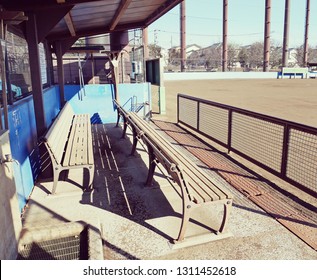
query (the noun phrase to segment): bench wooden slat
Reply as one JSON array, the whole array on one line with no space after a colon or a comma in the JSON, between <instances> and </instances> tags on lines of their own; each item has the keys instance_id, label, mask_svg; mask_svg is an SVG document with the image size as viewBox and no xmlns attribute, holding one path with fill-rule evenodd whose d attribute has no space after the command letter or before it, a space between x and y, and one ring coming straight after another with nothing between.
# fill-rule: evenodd
<instances>
[{"instance_id":1,"label":"bench wooden slat","mask_svg":"<svg viewBox=\"0 0 317 280\"><path fill-rule=\"evenodd\" d=\"M90 118L88 114L87 117L87 132L88 154L88 161L87 159L88 164L93 164L93 143L91 127Z\"/></svg>"},{"instance_id":2,"label":"bench wooden slat","mask_svg":"<svg viewBox=\"0 0 317 280\"><path fill-rule=\"evenodd\" d=\"M78 147L79 149L79 155L77 159L77 164L87 163L88 158L87 153L88 153L87 144L88 144L87 139L88 141L87 134L87 125L84 123L88 120L87 119L85 115L82 115L81 118L81 138L79 139L79 143Z\"/></svg>"},{"instance_id":3,"label":"bench wooden slat","mask_svg":"<svg viewBox=\"0 0 317 280\"><path fill-rule=\"evenodd\" d=\"M74 118L69 136L68 141L67 149L66 149L64 157L62 164L64 166L69 166L70 164L70 160L71 156L74 152L73 147L74 149L74 141L77 127L78 123L78 119L77 116L74 116Z\"/></svg>"},{"instance_id":4,"label":"bench wooden slat","mask_svg":"<svg viewBox=\"0 0 317 280\"><path fill-rule=\"evenodd\" d=\"M186 170L188 177L192 179L190 180L197 181L193 184L187 187L193 188L196 194L205 201L212 201L222 199L231 198L232 196L225 190L216 185L212 182L207 174L200 169L189 159L184 155L182 155L175 150L171 143L167 141L164 137L151 127L146 122L142 122L138 119L139 117L134 113L129 113L135 118L133 118L142 129L143 132L146 133L150 130L154 135L156 139L155 143L163 149L161 150L166 149L170 155L172 155L177 158L177 164L181 164L186 166ZM193 170L200 175L199 180L198 177L191 172ZM196 201L201 201L197 196ZM174 157L172 161L175 161Z\"/></svg>"},{"instance_id":5,"label":"bench wooden slat","mask_svg":"<svg viewBox=\"0 0 317 280\"><path fill-rule=\"evenodd\" d=\"M77 164L79 161L78 156L79 158L79 148L82 130L82 125L79 117L79 115L77 119L76 130L74 135L73 144L73 150L71 154L70 159L69 165L72 166L77 165Z\"/></svg>"},{"instance_id":6,"label":"bench wooden slat","mask_svg":"<svg viewBox=\"0 0 317 280\"><path fill-rule=\"evenodd\" d=\"M61 162L65 147L66 140L67 140L73 117L73 111L69 104L67 103L66 102L65 106L60 113L52 125L45 137L47 142L49 145L52 151L57 162Z\"/></svg>"},{"instance_id":7,"label":"bench wooden slat","mask_svg":"<svg viewBox=\"0 0 317 280\"><path fill-rule=\"evenodd\" d=\"M220 197L214 192L209 188L207 184L201 180L200 180L198 176L195 176L186 170L186 171L183 172L187 175L187 180L189 184L188 188L189 187L195 191L195 193L200 197L194 196L193 200L197 203L200 203L197 201L201 199L198 198L202 198L203 202L220 200L220 199L224 199L226 197Z\"/></svg>"},{"instance_id":8,"label":"bench wooden slat","mask_svg":"<svg viewBox=\"0 0 317 280\"><path fill-rule=\"evenodd\" d=\"M85 164L83 155L84 153L84 145L83 147L85 140L85 129L83 121L83 116L79 115L77 118L76 132L75 133L73 141L73 151L71 154L70 159L70 163L69 161L70 166Z\"/></svg>"},{"instance_id":9,"label":"bench wooden slat","mask_svg":"<svg viewBox=\"0 0 317 280\"><path fill-rule=\"evenodd\" d=\"M133 142L131 154L135 152L138 139L142 139L148 148L150 163L148 175L147 184L150 184L153 177L156 163L160 162L174 180L181 188L182 206L182 221L178 237L174 242L179 242L184 240L186 230L191 216L191 212L194 208L205 205L207 203L212 203L216 202L223 205L223 218L217 233L222 234L226 227L232 203L232 196L230 192L223 187L210 176L200 168L187 156L181 153L165 138L147 122L141 119L136 113L132 112L127 113L116 101L113 102L117 105L118 115L117 125L119 122L120 115L124 116L124 125L122 138L125 136L127 125L132 126L133 136Z\"/></svg>"},{"instance_id":10,"label":"bench wooden slat","mask_svg":"<svg viewBox=\"0 0 317 280\"><path fill-rule=\"evenodd\" d=\"M53 193L55 193L56 185L58 180L59 174L62 170L68 170L74 168L88 168L90 177L89 186L91 186L93 180L94 170L93 147L91 126L89 114L74 114L74 113L69 103L66 103L62 110L54 121L51 127L44 137L45 143L51 157L53 166L54 176Z\"/></svg>"}]
</instances>

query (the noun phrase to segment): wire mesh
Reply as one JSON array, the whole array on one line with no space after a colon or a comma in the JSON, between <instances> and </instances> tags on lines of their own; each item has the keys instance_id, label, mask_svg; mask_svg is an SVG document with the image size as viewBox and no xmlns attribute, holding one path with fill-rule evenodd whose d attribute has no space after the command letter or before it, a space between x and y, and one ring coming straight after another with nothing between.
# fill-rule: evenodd
<instances>
[{"instance_id":1,"label":"wire mesh","mask_svg":"<svg viewBox=\"0 0 317 280\"><path fill-rule=\"evenodd\" d=\"M195 129L197 129L197 119L198 105L197 101L195 101L188 99L184 98L180 98L179 101L179 121L183 122Z\"/></svg>"},{"instance_id":2,"label":"wire mesh","mask_svg":"<svg viewBox=\"0 0 317 280\"><path fill-rule=\"evenodd\" d=\"M288 155L286 176L291 179L299 183L316 192L317 192L317 135L295 129L290 129L290 135L288 149Z\"/></svg>"},{"instance_id":3,"label":"wire mesh","mask_svg":"<svg viewBox=\"0 0 317 280\"><path fill-rule=\"evenodd\" d=\"M232 142L231 144L232 148L246 155L254 160L259 162L280 173L281 167L283 148L283 140L284 126L257 118L248 116L237 112L233 112L232 117Z\"/></svg>"},{"instance_id":4,"label":"wire mesh","mask_svg":"<svg viewBox=\"0 0 317 280\"><path fill-rule=\"evenodd\" d=\"M179 95L179 104L178 109L179 117L179 121L186 125L197 130L216 142L220 143L242 156L285 180L310 193L317 194L317 129L303 125L272 117L267 116L221 104L184 95ZM199 117L199 127L197 127L197 120Z\"/></svg>"},{"instance_id":5,"label":"wire mesh","mask_svg":"<svg viewBox=\"0 0 317 280\"><path fill-rule=\"evenodd\" d=\"M17 260L73 260L88 259L88 245L87 238L86 234L81 233L80 235L61 238L57 239L38 242L29 243L24 245L22 250L20 250L18 256Z\"/></svg>"},{"instance_id":6,"label":"wire mesh","mask_svg":"<svg viewBox=\"0 0 317 280\"><path fill-rule=\"evenodd\" d=\"M207 104L202 103L200 104L199 121L199 130L204 133L225 144L227 143L228 139L228 126L229 110L217 107L211 106Z\"/></svg>"}]
</instances>

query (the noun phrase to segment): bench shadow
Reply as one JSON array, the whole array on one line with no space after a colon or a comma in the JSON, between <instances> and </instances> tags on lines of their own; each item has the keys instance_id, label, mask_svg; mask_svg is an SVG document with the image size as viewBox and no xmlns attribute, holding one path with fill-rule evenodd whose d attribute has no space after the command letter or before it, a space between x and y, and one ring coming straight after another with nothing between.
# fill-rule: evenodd
<instances>
[{"instance_id":1,"label":"bench shadow","mask_svg":"<svg viewBox=\"0 0 317 280\"><path fill-rule=\"evenodd\" d=\"M181 218L180 214L174 211L172 207L162 191L160 185L156 179L162 180L165 176L157 170L151 187L145 186L148 169L147 163L140 157L139 152L143 152L142 147L138 148L134 156L131 156L132 143L128 137L124 139L120 139L123 131L120 126L115 128L114 125L93 125L93 139L95 166L95 173L93 187L92 191L84 192L80 203L92 205L110 212L130 220L152 231L168 240L173 240L177 236L171 236L146 221L148 220L170 216L174 216ZM177 188L171 184L167 180L163 187L178 192ZM115 250L121 251L117 248L109 246ZM106 244L111 245L108 241Z\"/></svg>"}]
</instances>

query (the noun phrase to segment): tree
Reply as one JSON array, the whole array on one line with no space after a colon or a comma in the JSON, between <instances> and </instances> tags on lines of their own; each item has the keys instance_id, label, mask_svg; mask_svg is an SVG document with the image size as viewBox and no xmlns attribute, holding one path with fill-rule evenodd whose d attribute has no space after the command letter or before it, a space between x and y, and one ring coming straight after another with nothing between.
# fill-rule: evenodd
<instances>
[{"instance_id":1,"label":"tree","mask_svg":"<svg viewBox=\"0 0 317 280\"><path fill-rule=\"evenodd\" d=\"M296 56L297 62L299 66L304 66L304 46L302 45L296 48ZM317 47L313 48L310 45L308 48L308 62L312 62L312 61L316 62L317 60Z\"/></svg>"},{"instance_id":2,"label":"tree","mask_svg":"<svg viewBox=\"0 0 317 280\"><path fill-rule=\"evenodd\" d=\"M282 64L282 46L273 42L271 42L270 55L270 65L272 69L280 67Z\"/></svg>"},{"instance_id":3,"label":"tree","mask_svg":"<svg viewBox=\"0 0 317 280\"><path fill-rule=\"evenodd\" d=\"M238 57L238 59L242 68L244 68L248 66L248 60L247 49L246 47L242 47L239 52Z\"/></svg>"},{"instance_id":4,"label":"tree","mask_svg":"<svg viewBox=\"0 0 317 280\"><path fill-rule=\"evenodd\" d=\"M178 65L176 66L180 65L180 49L178 48L172 48L170 49L169 50L169 63L173 65Z\"/></svg>"},{"instance_id":5,"label":"tree","mask_svg":"<svg viewBox=\"0 0 317 280\"><path fill-rule=\"evenodd\" d=\"M229 43L231 44L228 44L227 61L229 70L236 65L239 47L237 44Z\"/></svg>"},{"instance_id":6,"label":"tree","mask_svg":"<svg viewBox=\"0 0 317 280\"><path fill-rule=\"evenodd\" d=\"M158 58L162 57L161 50L162 52L162 48L159 46L154 44L150 44L148 45L149 53L149 57L152 58Z\"/></svg>"},{"instance_id":7,"label":"tree","mask_svg":"<svg viewBox=\"0 0 317 280\"><path fill-rule=\"evenodd\" d=\"M258 68L263 66L263 54L264 46L263 42L256 42L252 44L248 50L248 57L251 69L252 68Z\"/></svg>"}]
</instances>

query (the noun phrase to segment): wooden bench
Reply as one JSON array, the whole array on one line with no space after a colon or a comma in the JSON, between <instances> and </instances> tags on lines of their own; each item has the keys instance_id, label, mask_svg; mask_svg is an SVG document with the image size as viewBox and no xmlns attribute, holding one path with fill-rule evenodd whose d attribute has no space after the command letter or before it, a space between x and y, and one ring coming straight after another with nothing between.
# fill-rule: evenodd
<instances>
[{"instance_id":1,"label":"wooden bench","mask_svg":"<svg viewBox=\"0 0 317 280\"><path fill-rule=\"evenodd\" d=\"M67 102L62 109L44 137L44 143L51 158L53 170L53 183L52 194L55 194L60 173L64 170L83 168L87 168L89 171L89 188L92 184L94 175L94 167L93 150L91 126L89 114L74 114L70 104Z\"/></svg>"},{"instance_id":2,"label":"wooden bench","mask_svg":"<svg viewBox=\"0 0 317 280\"><path fill-rule=\"evenodd\" d=\"M283 79L285 74L289 74L291 79L292 75L293 75L295 79L297 74L303 75L302 76L302 78L308 78L308 69L307 67L299 68L283 67L282 68L281 75Z\"/></svg>"},{"instance_id":3,"label":"wooden bench","mask_svg":"<svg viewBox=\"0 0 317 280\"><path fill-rule=\"evenodd\" d=\"M219 228L215 232L217 237L207 241L229 237L225 231L231 209L233 197L230 192L199 168L187 157L175 149L173 145L167 140L147 122L142 119L134 112L127 112L116 102L118 113L118 117L122 116L124 121L123 137L129 124L133 132L133 142L131 154L135 153L138 141L141 139L146 146L149 157L149 168L146 185L151 185L156 165L160 162L174 181L178 184L180 188L182 200L182 221L177 239L172 241L175 243L184 241L186 231L190 219L192 215L192 211L198 207L206 205L219 203L223 205L223 217Z\"/></svg>"}]
</instances>

